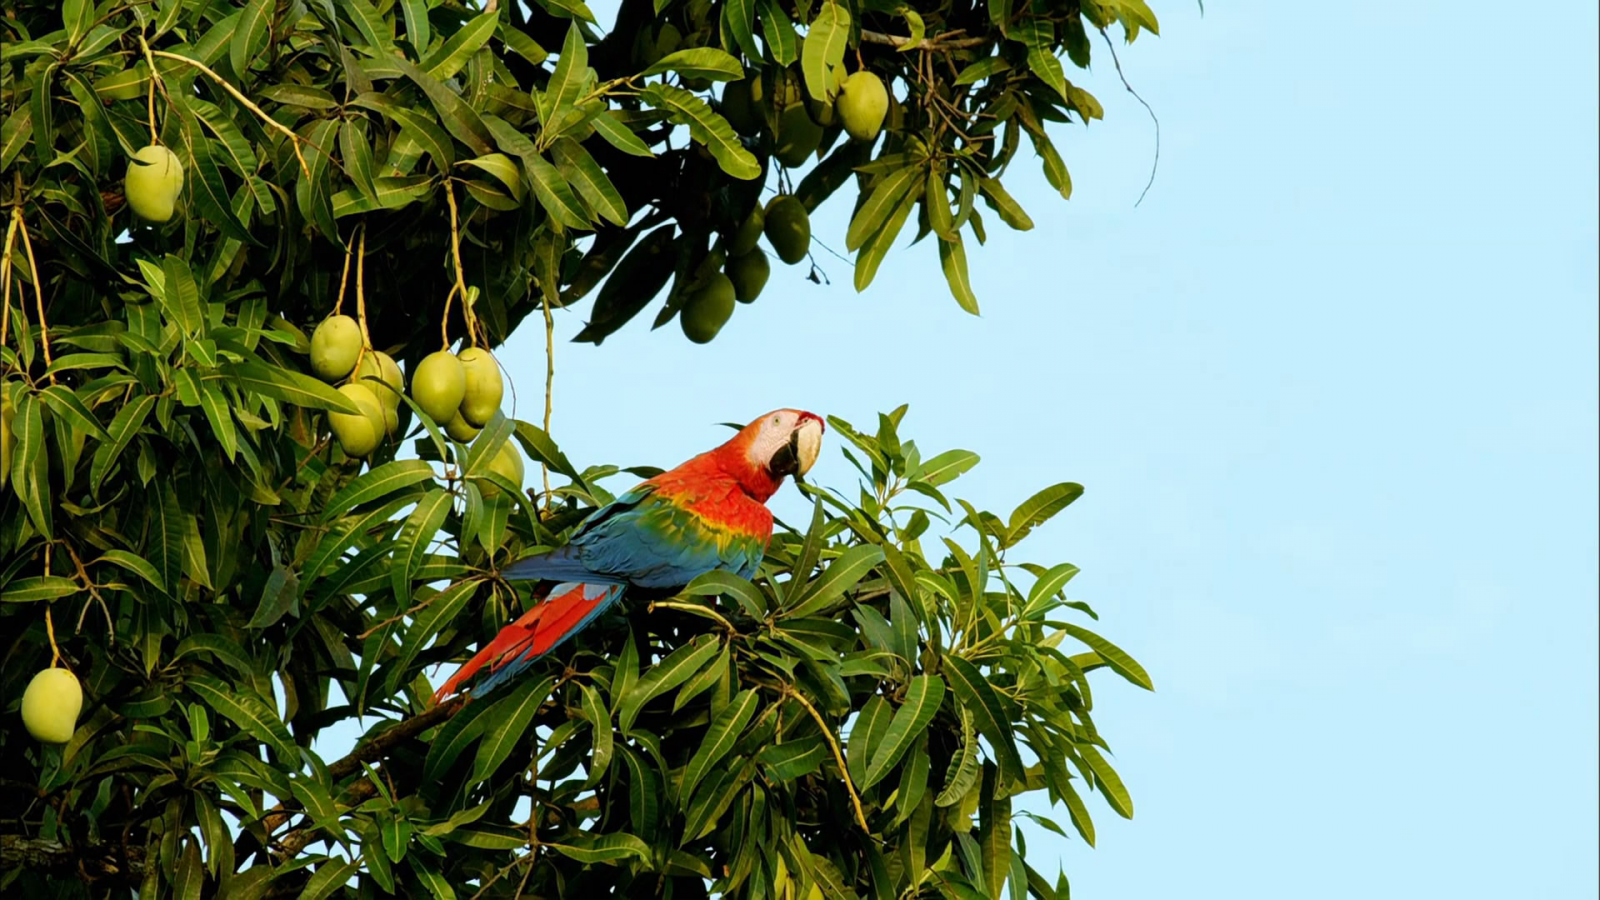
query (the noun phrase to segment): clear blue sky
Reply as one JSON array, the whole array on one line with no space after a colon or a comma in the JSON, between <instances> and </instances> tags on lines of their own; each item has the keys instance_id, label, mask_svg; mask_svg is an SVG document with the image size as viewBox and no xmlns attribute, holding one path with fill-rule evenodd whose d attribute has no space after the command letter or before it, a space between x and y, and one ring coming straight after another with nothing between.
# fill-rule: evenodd
<instances>
[{"instance_id":1,"label":"clear blue sky","mask_svg":"<svg viewBox=\"0 0 1600 900\"><path fill-rule=\"evenodd\" d=\"M928 451L961 445L984 456L957 493L1002 512L1051 481L1082 481L1085 497L1033 539L1032 559L1080 564L1073 590L1102 614L1101 628L1149 666L1157 694L1102 681L1096 713L1137 803L1131 824L1099 809L1100 848L1034 835L1029 861L1052 873L1059 856L1079 898L1591 898L1597 896L1596 63L1594 3L1558 3L1520 25L1500 3L1227 3L1155 2L1164 31L1122 51L1127 73L1162 118L1161 173L1143 206L1132 208L1149 171L1153 126L1120 86L1100 44L1089 86L1107 106L1107 122L1058 132L1077 189L1070 204L1052 194L1025 150L1006 180L1038 225L1023 235L991 222L989 245L971 255L983 318L966 317L948 297L930 244L891 255L866 295L854 293L846 264L822 255L833 287L810 285L799 268L776 270L765 295L705 348L636 320L600 348L570 344L589 306L559 316L554 434L574 461L671 465L723 438L718 422L794 405L864 423L904 401L912 405L904 431ZM544 366L542 336L531 322L502 354L520 391L519 416L536 420ZM841 251L849 203L836 197L814 221L816 234ZM847 488L852 476L832 440L817 478ZM789 491L778 512L798 514Z\"/></svg>"}]
</instances>

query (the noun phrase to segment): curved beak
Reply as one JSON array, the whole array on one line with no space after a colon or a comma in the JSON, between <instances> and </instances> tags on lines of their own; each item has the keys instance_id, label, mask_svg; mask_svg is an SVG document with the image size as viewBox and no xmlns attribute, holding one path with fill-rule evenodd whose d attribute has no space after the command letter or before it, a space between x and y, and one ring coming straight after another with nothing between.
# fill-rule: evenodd
<instances>
[{"instance_id":1,"label":"curved beak","mask_svg":"<svg viewBox=\"0 0 1600 900\"><path fill-rule=\"evenodd\" d=\"M769 471L774 479L780 479L787 475L794 475L796 482L801 481L815 463L819 455L824 425L819 418L806 418L792 431L788 440L774 455L769 464Z\"/></svg>"}]
</instances>

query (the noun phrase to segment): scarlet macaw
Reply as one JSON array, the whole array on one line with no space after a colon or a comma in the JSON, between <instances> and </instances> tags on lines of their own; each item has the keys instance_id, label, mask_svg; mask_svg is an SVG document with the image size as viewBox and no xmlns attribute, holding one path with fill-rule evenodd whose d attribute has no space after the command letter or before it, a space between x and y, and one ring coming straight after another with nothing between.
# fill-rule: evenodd
<instances>
[{"instance_id":1,"label":"scarlet macaw","mask_svg":"<svg viewBox=\"0 0 1600 900\"><path fill-rule=\"evenodd\" d=\"M435 701L456 692L487 664L490 673L471 689L478 697L518 675L616 603L631 584L644 588L676 588L711 570L727 570L749 579L756 574L773 530L773 516L764 504L780 488L786 475L804 476L817 459L825 426L820 416L800 410L779 409L754 420L726 443L639 484L586 518L565 547L519 560L500 572L508 580L557 581L547 599L504 628L436 692Z\"/></svg>"}]
</instances>

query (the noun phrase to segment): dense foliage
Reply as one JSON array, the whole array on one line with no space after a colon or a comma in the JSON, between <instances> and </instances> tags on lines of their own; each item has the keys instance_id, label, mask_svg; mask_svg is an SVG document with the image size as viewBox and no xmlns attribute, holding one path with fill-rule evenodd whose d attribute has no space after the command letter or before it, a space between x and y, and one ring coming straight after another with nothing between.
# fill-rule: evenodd
<instances>
[{"instance_id":1,"label":"dense foliage","mask_svg":"<svg viewBox=\"0 0 1600 900\"><path fill-rule=\"evenodd\" d=\"M363 352L387 350L409 371L440 346L497 346L525 318L596 295L582 339L598 343L667 291L656 325L683 311L725 265L768 187L809 208L854 184L855 286L864 289L914 209L959 302L977 310L965 268L966 237L984 239L978 199L1015 229L1031 224L999 180L1025 136L1063 196L1071 185L1044 123L1099 117L1099 103L1066 79L1059 55L1086 67L1090 32L1119 22L1128 39L1156 24L1142 0L911 4L838 0L625 0L605 36L580 0L468 7L438 0L173 0L22 2L0 13L0 200L6 213L0 363L7 453L0 469L0 792L0 888L25 896L144 895L668 896L1058 896L1058 883L1030 867L1011 815L1015 799L1040 790L1091 843L1090 791L1127 816L1132 806L1093 724L1089 672L1104 667L1148 689L1143 668L1083 625L1061 591L1077 569L1017 562L1015 545L1082 491L1057 483L1002 518L945 496L944 487L978 460L966 450L924 456L899 434L904 408L881 417L872 435L830 418L863 482L847 493L814 488L815 518L778 534L756 582L709 575L679 594L637 595L518 684L479 702L433 704L430 674L467 654L530 601L496 574L510 558L561 543L587 512L611 498L602 482L654 470L572 465L543 428L495 414L474 437L457 441L405 395L392 437L357 459L329 437L330 416L362 413L348 395L310 374L308 333L335 310L357 317ZM30 678L54 664L77 674L84 702L69 741L43 744L23 729L17 709ZM879 139L841 136L863 113L829 106L847 73L876 72L892 95ZM497 463L508 444L553 473L553 488L523 492ZM151 143L171 149L184 174L174 208L147 179ZM310 744L334 727L365 734L351 755L324 760ZM724 118L730 80L755 101L739 132ZM794 135L816 129L816 149L800 157ZM685 333L715 336L703 311ZM777 157L810 167L793 182Z\"/></svg>"}]
</instances>

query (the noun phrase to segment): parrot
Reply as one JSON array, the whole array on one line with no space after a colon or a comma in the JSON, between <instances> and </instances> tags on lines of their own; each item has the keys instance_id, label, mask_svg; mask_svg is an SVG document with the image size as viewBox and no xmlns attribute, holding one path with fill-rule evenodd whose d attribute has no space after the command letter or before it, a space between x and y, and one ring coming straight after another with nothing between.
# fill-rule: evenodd
<instances>
[{"instance_id":1,"label":"parrot","mask_svg":"<svg viewBox=\"0 0 1600 900\"><path fill-rule=\"evenodd\" d=\"M724 444L642 482L584 518L565 547L518 559L499 573L504 579L555 582L546 599L505 627L435 692L435 703L462 690L487 664L488 674L465 691L479 698L522 673L618 602L629 586L649 589L681 587L707 571L724 570L748 579L757 573L773 530L773 516L765 505L791 474L800 482L818 458L825 424L817 414L795 409L777 409L751 422Z\"/></svg>"}]
</instances>

